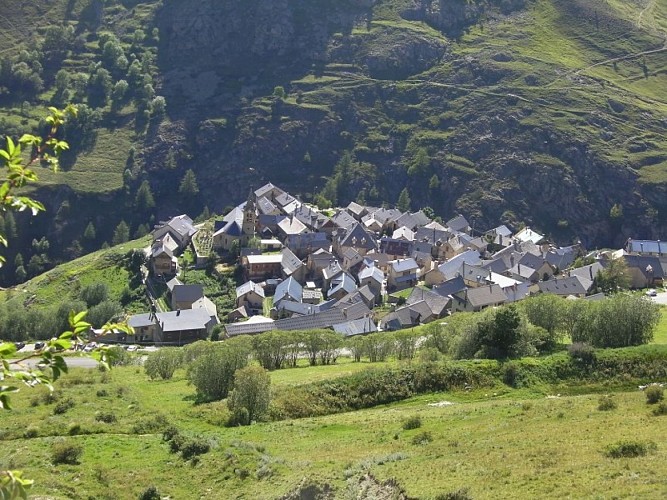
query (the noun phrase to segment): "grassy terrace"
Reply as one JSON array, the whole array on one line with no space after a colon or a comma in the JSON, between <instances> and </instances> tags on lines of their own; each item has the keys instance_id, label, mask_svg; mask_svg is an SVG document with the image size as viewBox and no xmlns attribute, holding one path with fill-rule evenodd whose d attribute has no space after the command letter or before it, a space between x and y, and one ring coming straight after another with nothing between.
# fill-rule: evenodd
<instances>
[{"instance_id":1,"label":"grassy terrace","mask_svg":"<svg viewBox=\"0 0 667 500\"><path fill-rule=\"evenodd\" d=\"M336 488L338 498L349 488L354 489L363 473L370 472L380 483L394 477L410 497L428 498L465 488L473 498L548 497L612 495L621 492L629 497L658 498L667 491L667 439L661 431L664 417L653 417L642 393L636 390L615 393L616 411L598 411L599 394L573 394L613 390L605 386L574 389L569 394L551 398L549 388L513 390L505 386L468 392L429 394L396 404L332 416L259 424L242 428L224 428L224 403L193 404L194 389L188 385L182 369L172 381L149 381L139 367L123 367L108 373L74 370L57 385L61 401L70 397L75 403L65 414L54 414L55 405L45 403L46 389L24 390L15 398L15 411L0 413L0 436L4 452L0 460L0 467L21 468L38 481L34 493L55 498L136 498L148 485L156 484L161 494L176 498L275 498L292 490L304 479ZM214 446L194 464L170 453L158 429L150 427L160 414L188 435L202 435ZM275 389L350 374L370 365L341 360L337 366L287 369L271 373ZM607 446L623 439L657 444L657 450L641 458L611 459L603 455ZM51 445L64 439L84 446L79 465L51 465ZM422 421L421 429L403 430L402 422L418 414ZM95 416L112 414L117 420L111 424L100 421ZM446 400L453 405L429 406ZM68 435L78 425L80 435Z\"/></svg>"}]
</instances>

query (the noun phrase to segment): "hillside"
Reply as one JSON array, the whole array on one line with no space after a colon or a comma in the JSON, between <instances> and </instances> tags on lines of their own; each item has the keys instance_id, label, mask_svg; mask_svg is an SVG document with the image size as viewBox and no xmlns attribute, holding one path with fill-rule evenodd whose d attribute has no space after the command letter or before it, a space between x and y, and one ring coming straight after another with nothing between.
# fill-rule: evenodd
<instances>
[{"instance_id":1,"label":"hillside","mask_svg":"<svg viewBox=\"0 0 667 500\"><path fill-rule=\"evenodd\" d=\"M0 72L0 132L16 133L37 123L42 105L67 98L90 105L91 110L65 133L76 143L62 173L44 175L39 196L47 200L49 212L18 237L24 248L35 235L47 234L55 257L67 257L64 248L81 239L89 221L98 229L92 247L108 241L121 218L136 232L149 220L185 210L194 214L206 207L217 212L242 200L250 187L272 180L304 198L341 205L353 200L394 203L405 185L415 207L428 205L445 218L459 211L481 228L501 222L515 226L528 223L564 243L578 237L588 246L619 246L627 236L657 238L666 230L667 142L667 103L662 89L667 88L667 7L658 1L476 0L233 0L225 3L191 0L138 1L56 0L39 6L11 0L3 15L11 28L0 35L0 54L24 79L17 81ZM195 198L178 188L187 169L195 172L199 193ZM353 152L354 162L334 168L345 150ZM146 180L155 203L137 195ZM115 89L120 79L129 83L125 93ZM166 115L162 111L158 95L166 99ZM61 68L69 77L56 78Z\"/></svg>"}]
</instances>

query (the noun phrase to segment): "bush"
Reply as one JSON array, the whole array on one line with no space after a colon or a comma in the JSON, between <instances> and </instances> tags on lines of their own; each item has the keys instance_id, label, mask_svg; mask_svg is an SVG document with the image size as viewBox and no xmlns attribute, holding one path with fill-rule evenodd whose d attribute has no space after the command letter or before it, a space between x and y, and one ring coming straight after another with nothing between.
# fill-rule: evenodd
<instances>
[{"instance_id":1,"label":"bush","mask_svg":"<svg viewBox=\"0 0 667 500\"><path fill-rule=\"evenodd\" d=\"M595 361L596 357L594 348L590 344L583 342L575 342L568 346L568 353L571 358L585 365L592 365Z\"/></svg>"},{"instance_id":2,"label":"bush","mask_svg":"<svg viewBox=\"0 0 667 500\"><path fill-rule=\"evenodd\" d=\"M196 438L188 441L183 444L180 449L182 458L188 460L193 457L204 454L209 452L210 448L209 442L204 439L200 438Z\"/></svg>"},{"instance_id":3,"label":"bush","mask_svg":"<svg viewBox=\"0 0 667 500\"><path fill-rule=\"evenodd\" d=\"M49 391L43 395L42 400L44 404L52 404L60 400L61 396L60 397L60 393L55 392L51 392Z\"/></svg>"},{"instance_id":4,"label":"bush","mask_svg":"<svg viewBox=\"0 0 667 500\"><path fill-rule=\"evenodd\" d=\"M75 465L79 463L79 459L83 451L82 447L73 443L63 441L55 443L52 447L52 461L54 465L62 464Z\"/></svg>"},{"instance_id":5,"label":"bush","mask_svg":"<svg viewBox=\"0 0 667 500\"><path fill-rule=\"evenodd\" d=\"M29 425L24 432L24 438L29 439L37 437L39 434L39 427L33 425Z\"/></svg>"},{"instance_id":6,"label":"bush","mask_svg":"<svg viewBox=\"0 0 667 500\"><path fill-rule=\"evenodd\" d=\"M599 398L598 411L609 411L617 409L617 404L612 397L608 395L605 395Z\"/></svg>"},{"instance_id":7,"label":"bush","mask_svg":"<svg viewBox=\"0 0 667 500\"><path fill-rule=\"evenodd\" d=\"M226 341L213 344L204 355L197 358L188 369L188 380L196 387L199 398L210 401L220 400L227 397L232 386L235 372L239 369L247 366L251 348L250 342L247 338L238 337Z\"/></svg>"},{"instance_id":8,"label":"bush","mask_svg":"<svg viewBox=\"0 0 667 500\"><path fill-rule=\"evenodd\" d=\"M234 376L234 384L233 389L229 396L227 403L236 425L248 425L253 421L259 420L267 414L270 402L270 386L271 380L267 370L257 366L250 366L237 370Z\"/></svg>"},{"instance_id":9,"label":"bush","mask_svg":"<svg viewBox=\"0 0 667 500\"><path fill-rule=\"evenodd\" d=\"M416 429L421 427L422 423L421 417L418 415L414 415L403 422L402 427L405 430L409 430Z\"/></svg>"},{"instance_id":10,"label":"bush","mask_svg":"<svg viewBox=\"0 0 667 500\"><path fill-rule=\"evenodd\" d=\"M147 375L152 379L160 378L164 380L171 379L176 369L180 367L182 363L182 350L173 346L168 348L162 348L155 352L150 354L144 363L144 368Z\"/></svg>"},{"instance_id":11,"label":"bush","mask_svg":"<svg viewBox=\"0 0 667 500\"><path fill-rule=\"evenodd\" d=\"M649 385L644 391L647 400L647 404L655 404L662 400L664 396L664 391L662 387L658 385Z\"/></svg>"},{"instance_id":12,"label":"bush","mask_svg":"<svg viewBox=\"0 0 667 500\"><path fill-rule=\"evenodd\" d=\"M657 450L657 445L651 441L647 443L634 441L622 441L609 446L608 446L605 452L605 456L612 458L633 458L647 455L648 453Z\"/></svg>"},{"instance_id":13,"label":"bush","mask_svg":"<svg viewBox=\"0 0 667 500\"><path fill-rule=\"evenodd\" d=\"M71 436L77 435L82 433L82 429L80 424L75 422L70 423L70 424L68 428L68 434Z\"/></svg>"},{"instance_id":14,"label":"bush","mask_svg":"<svg viewBox=\"0 0 667 500\"><path fill-rule=\"evenodd\" d=\"M653 415L657 416L666 415L667 415L667 403L663 402L653 409Z\"/></svg>"},{"instance_id":15,"label":"bush","mask_svg":"<svg viewBox=\"0 0 667 500\"><path fill-rule=\"evenodd\" d=\"M105 389L101 389L96 392L97 397L108 397L108 391Z\"/></svg>"},{"instance_id":16,"label":"bush","mask_svg":"<svg viewBox=\"0 0 667 500\"><path fill-rule=\"evenodd\" d=\"M139 500L161 500L161 496L159 492L155 486L151 486L144 490L139 497Z\"/></svg>"},{"instance_id":17,"label":"bush","mask_svg":"<svg viewBox=\"0 0 667 500\"><path fill-rule=\"evenodd\" d=\"M128 366L134 364L134 357L127 351L123 347L119 346L113 346L107 350L108 359L111 366Z\"/></svg>"},{"instance_id":18,"label":"bush","mask_svg":"<svg viewBox=\"0 0 667 500\"><path fill-rule=\"evenodd\" d=\"M163 440L167 442L168 442L172 441L175 437L180 435L179 431L175 426L171 425L164 429L163 434Z\"/></svg>"},{"instance_id":19,"label":"bush","mask_svg":"<svg viewBox=\"0 0 667 500\"><path fill-rule=\"evenodd\" d=\"M157 415L141 419L133 425L132 430L133 434L154 434L162 431L166 432L169 427L168 419L162 414L157 414Z\"/></svg>"},{"instance_id":20,"label":"bush","mask_svg":"<svg viewBox=\"0 0 667 500\"><path fill-rule=\"evenodd\" d=\"M98 412L95 416L95 420L109 424L114 423L117 421L116 415L112 413Z\"/></svg>"},{"instance_id":21,"label":"bush","mask_svg":"<svg viewBox=\"0 0 667 500\"><path fill-rule=\"evenodd\" d=\"M75 406L74 400L68 397L67 399L59 401L54 408L53 412L55 415L62 414L66 413L67 411Z\"/></svg>"},{"instance_id":22,"label":"bush","mask_svg":"<svg viewBox=\"0 0 667 500\"><path fill-rule=\"evenodd\" d=\"M432 435L429 431L424 431L414 436L412 440L412 444L417 445L422 445L430 443L433 440Z\"/></svg>"}]
</instances>

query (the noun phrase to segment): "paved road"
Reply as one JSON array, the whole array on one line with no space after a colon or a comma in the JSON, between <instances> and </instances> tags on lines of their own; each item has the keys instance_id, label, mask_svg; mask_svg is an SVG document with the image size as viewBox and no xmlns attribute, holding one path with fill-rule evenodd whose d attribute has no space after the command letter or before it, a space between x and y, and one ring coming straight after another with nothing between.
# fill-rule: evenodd
<instances>
[{"instance_id":1,"label":"paved road","mask_svg":"<svg viewBox=\"0 0 667 500\"><path fill-rule=\"evenodd\" d=\"M97 361L89 357L66 357L65 359L68 367L73 368L95 368L99 365ZM36 366L39 361L39 358L32 358L23 362L24 365L33 368ZM13 369L20 369L15 365L11 365ZM10 360L11 362L15 360Z\"/></svg>"},{"instance_id":2,"label":"paved road","mask_svg":"<svg viewBox=\"0 0 667 500\"><path fill-rule=\"evenodd\" d=\"M654 302L661 305L667 305L667 292L663 291L658 291L657 295L655 297L651 297Z\"/></svg>"}]
</instances>

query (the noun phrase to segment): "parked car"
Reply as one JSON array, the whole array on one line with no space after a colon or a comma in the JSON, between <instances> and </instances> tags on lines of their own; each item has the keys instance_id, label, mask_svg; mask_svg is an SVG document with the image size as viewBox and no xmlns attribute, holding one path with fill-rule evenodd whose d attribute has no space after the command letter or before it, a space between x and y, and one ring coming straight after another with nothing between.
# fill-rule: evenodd
<instances>
[{"instance_id":1,"label":"parked car","mask_svg":"<svg viewBox=\"0 0 667 500\"><path fill-rule=\"evenodd\" d=\"M16 351L19 351L25 347L25 343L23 342L15 342Z\"/></svg>"},{"instance_id":2,"label":"parked car","mask_svg":"<svg viewBox=\"0 0 667 500\"><path fill-rule=\"evenodd\" d=\"M653 297L657 296L657 291L654 289L649 289L646 293L647 296Z\"/></svg>"},{"instance_id":3,"label":"parked car","mask_svg":"<svg viewBox=\"0 0 667 500\"><path fill-rule=\"evenodd\" d=\"M41 342L35 342L34 346L34 350L40 350L44 348L45 344L46 343L39 341Z\"/></svg>"}]
</instances>

